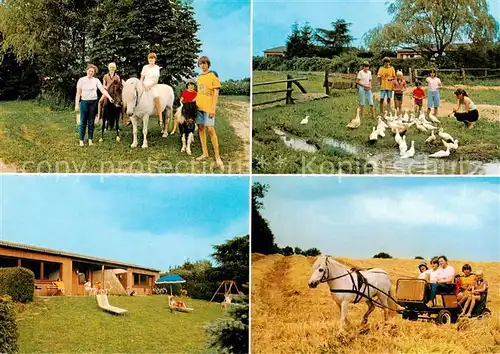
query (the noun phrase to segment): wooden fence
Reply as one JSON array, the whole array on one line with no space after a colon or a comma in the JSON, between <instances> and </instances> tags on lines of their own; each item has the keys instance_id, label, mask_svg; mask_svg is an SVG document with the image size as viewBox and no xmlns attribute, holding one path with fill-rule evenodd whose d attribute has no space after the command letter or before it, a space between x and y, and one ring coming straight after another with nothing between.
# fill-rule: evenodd
<instances>
[{"instance_id":1,"label":"wooden fence","mask_svg":"<svg viewBox=\"0 0 500 354\"><path fill-rule=\"evenodd\" d=\"M299 81L307 80L307 78L294 78L290 75L287 75L287 80L280 80L265 82L253 83L253 87L276 84L281 83L286 83L286 89L274 90L253 92L252 95L268 94L286 92L285 97L280 98L258 103L253 103L252 106L257 106L274 103L282 101L286 101L286 104L294 104L294 100L292 96L293 90L293 83L299 88L302 93L307 93L304 87L300 83Z\"/></svg>"},{"instance_id":2,"label":"wooden fence","mask_svg":"<svg viewBox=\"0 0 500 354\"><path fill-rule=\"evenodd\" d=\"M485 79L500 78L500 69L482 68L460 68L456 69L436 69L438 72L438 77L440 72L445 75L453 76L464 81L468 79ZM431 68L414 68L413 71L413 77L415 80L420 79L425 79L431 71Z\"/></svg>"}]
</instances>

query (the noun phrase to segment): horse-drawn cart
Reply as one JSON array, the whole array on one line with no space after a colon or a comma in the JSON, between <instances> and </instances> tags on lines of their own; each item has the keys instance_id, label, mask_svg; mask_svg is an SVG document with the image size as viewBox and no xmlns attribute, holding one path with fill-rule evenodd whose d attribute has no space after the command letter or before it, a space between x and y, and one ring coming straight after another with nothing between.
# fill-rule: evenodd
<instances>
[{"instance_id":1,"label":"horse-drawn cart","mask_svg":"<svg viewBox=\"0 0 500 354\"><path fill-rule=\"evenodd\" d=\"M439 324L449 324L457 321L462 309L458 303L456 289L454 288L448 292L441 292L436 294L435 306L431 307L427 306L427 300L429 285L424 279L405 278L397 280L396 291L396 297L398 304L405 308L401 312L403 319L412 320L423 320L434 321ZM487 298L487 294L483 294L478 302L476 303L472 312L472 317L482 318L491 314L491 312L486 306Z\"/></svg>"}]
</instances>

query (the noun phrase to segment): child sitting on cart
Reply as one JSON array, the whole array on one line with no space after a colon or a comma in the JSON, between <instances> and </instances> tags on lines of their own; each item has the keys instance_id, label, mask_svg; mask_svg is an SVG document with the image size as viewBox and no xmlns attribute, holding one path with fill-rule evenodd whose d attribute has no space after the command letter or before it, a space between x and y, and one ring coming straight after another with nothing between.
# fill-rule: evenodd
<instances>
[{"instance_id":1,"label":"child sitting on cart","mask_svg":"<svg viewBox=\"0 0 500 354\"><path fill-rule=\"evenodd\" d=\"M457 279L457 287L459 291L457 295L458 304L462 305L472 293L473 285L474 287L475 278L472 272L470 264L464 264L462 268L463 275L460 275Z\"/></svg>"}]
</instances>

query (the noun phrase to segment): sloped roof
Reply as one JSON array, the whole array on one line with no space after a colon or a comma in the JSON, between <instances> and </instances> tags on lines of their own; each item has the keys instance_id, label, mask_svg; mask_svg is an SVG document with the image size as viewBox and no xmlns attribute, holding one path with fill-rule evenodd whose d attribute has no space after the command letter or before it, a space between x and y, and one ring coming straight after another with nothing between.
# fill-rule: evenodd
<instances>
[{"instance_id":1,"label":"sloped roof","mask_svg":"<svg viewBox=\"0 0 500 354\"><path fill-rule=\"evenodd\" d=\"M39 253L49 254L71 258L75 260L88 261L100 263L104 263L109 266L127 267L136 268L144 270L148 270L154 272L160 272L159 270L151 268L118 261L110 260L102 258L82 255L74 253L56 250L35 246L20 244L2 240L0 243L0 248L3 247L29 251Z\"/></svg>"},{"instance_id":2,"label":"sloped roof","mask_svg":"<svg viewBox=\"0 0 500 354\"><path fill-rule=\"evenodd\" d=\"M282 53L286 52L286 46L281 46L279 47L271 48L264 51L266 53Z\"/></svg>"}]
</instances>

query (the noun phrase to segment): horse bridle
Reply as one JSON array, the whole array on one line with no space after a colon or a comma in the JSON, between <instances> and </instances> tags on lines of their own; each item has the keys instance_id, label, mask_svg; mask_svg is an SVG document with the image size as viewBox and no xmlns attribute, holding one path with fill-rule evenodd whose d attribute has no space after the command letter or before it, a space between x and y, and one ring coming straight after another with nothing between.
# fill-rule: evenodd
<instances>
[{"instance_id":1,"label":"horse bridle","mask_svg":"<svg viewBox=\"0 0 500 354\"><path fill-rule=\"evenodd\" d=\"M330 292L335 293L346 293L357 294L353 302L355 304L359 302L363 298L370 300L376 306L382 308L388 309L399 313L399 310L395 310L389 307L383 305L373 299L362 292L361 293L361 288L364 283L365 287L365 290L368 290L368 295L370 294L370 287L382 293L396 303L398 303L393 297L388 294L377 287L369 283L364 276L363 276L358 272L362 269L353 270L354 268L350 270L346 269L347 273L333 278L328 278L329 274L328 255L325 260L325 270L323 276L320 280L320 283L324 283L330 281L342 278L346 276L350 276L352 284L352 289L331 289L330 287ZM362 278L360 283L357 287L352 274L356 272ZM384 272L374 272L372 273L388 274Z\"/></svg>"}]
</instances>

